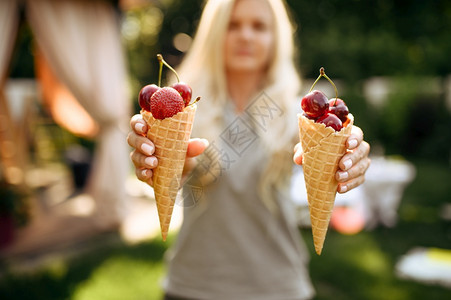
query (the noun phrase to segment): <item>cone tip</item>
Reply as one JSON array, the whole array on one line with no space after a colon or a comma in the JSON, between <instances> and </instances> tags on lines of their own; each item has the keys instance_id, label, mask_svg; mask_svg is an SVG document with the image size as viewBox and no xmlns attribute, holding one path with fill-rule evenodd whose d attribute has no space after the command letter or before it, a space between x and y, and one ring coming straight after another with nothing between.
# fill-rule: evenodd
<instances>
[{"instance_id":1,"label":"cone tip","mask_svg":"<svg viewBox=\"0 0 451 300\"><path fill-rule=\"evenodd\" d=\"M315 253L316 251L317 255L321 255L322 252L322 248L319 248L315 247Z\"/></svg>"}]
</instances>

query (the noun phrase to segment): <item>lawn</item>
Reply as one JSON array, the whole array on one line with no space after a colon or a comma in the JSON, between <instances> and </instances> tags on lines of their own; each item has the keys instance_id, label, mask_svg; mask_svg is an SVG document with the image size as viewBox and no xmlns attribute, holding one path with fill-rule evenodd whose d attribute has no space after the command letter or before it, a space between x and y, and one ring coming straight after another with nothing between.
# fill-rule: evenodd
<instances>
[{"instance_id":1,"label":"lawn","mask_svg":"<svg viewBox=\"0 0 451 300\"><path fill-rule=\"evenodd\" d=\"M327 250L320 256L314 255L310 229L299 230L311 252L310 274L317 292L317 299L350 299L377 300L382 299L399 300L422 299L450 299L451 290L438 286L421 284L413 281L400 279L395 276L394 267L398 259L415 246L451 248L451 222L440 218L440 208L446 203L450 203L451 187L450 183L451 168L445 164L416 161L417 175L415 180L406 190L399 212L399 221L396 227L392 228L379 227L371 231L364 231L355 235L342 235L334 231L329 231L326 243ZM125 245L118 237L115 243L97 247L95 250L65 261L61 260L53 262L43 269L31 274L21 275L8 274L0 280L0 299L72 299L76 300L143 299L161 299L160 283L165 271L163 257L165 251L175 238L171 235L165 244L159 239L141 243L137 245Z\"/></svg>"}]
</instances>

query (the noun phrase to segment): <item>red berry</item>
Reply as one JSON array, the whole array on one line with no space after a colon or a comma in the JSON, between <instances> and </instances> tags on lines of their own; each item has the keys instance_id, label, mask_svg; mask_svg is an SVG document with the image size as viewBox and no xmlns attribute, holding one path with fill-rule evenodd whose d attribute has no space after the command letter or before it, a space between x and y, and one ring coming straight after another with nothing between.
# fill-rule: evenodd
<instances>
[{"instance_id":1,"label":"red berry","mask_svg":"<svg viewBox=\"0 0 451 300\"><path fill-rule=\"evenodd\" d=\"M345 122L349 113L349 110L345 103L342 99L338 98L333 98L329 100L329 111L334 114L343 122Z\"/></svg>"},{"instance_id":2,"label":"red berry","mask_svg":"<svg viewBox=\"0 0 451 300\"><path fill-rule=\"evenodd\" d=\"M141 108L147 111L150 111L150 99L151 97L154 93L155 92L160 89L157 85L153 84L149 84L151 85L147 85L142 88L139 93L139 104Z\"/></svg>"},{"instance_id":3,"label":"red berry","mask_svg":"<svg viewBox=\"0 0 451 300\"><path fill-rule=\"evenodd\" d=\"M316 118L321 116L328 111L329 107L328 99L327 98L325 94L320 91L316 90L313 90L313 91L304 96L301 101L301 106L304 112L309 116L313 118Z\"/></svg>"},{"instance_id":4,"label":"red berry","mask_svg":"<svg viewBox=\"0 0 451 300\"><path fill-rule=\"evenodd\" d=\"M178 91L171 87L163 87L154 93L150 99L150 111L154 118L161 119L171 117L183 110L185 106L184 101Z\"/></svg>"},{"instance_id":5,"label":"red berry","mask_svg":"<svg viewBox=\"0 0 451 300\"><path fill-rule=\"evenodd\" d=\"M311 117L307 114L305 112L301 114L303 115L302 116L306 117L307 118L316 122L316 119L318 118Z\"/></svg>"},{"instance_id":6,"label":"red berry","mask_svg":"<svg viewBox=\"0 0 451 300\"><path fill-rule=\"evenodd\" d=\"M182 82L179 82L174 84L173 83L172 88L173 88L179 92L184 101L185 105L185 107L188 106L191 100L192 96L192 90L190 86L186 83Z\"/></svg>"},{"instance_id":7,"label":"red berry","mask_svg":"<svg viewBox=\"0 0 451 300\"><path fill-rule=\"evenodd\" d=\"M331 127L336 131L340 131L342 128L343 127L342 122L335 114L331 113L326 113L326 114L320 117L317 121L317 123L322 123L326 125L326 127Z\"/></svg>"}]
</instances>

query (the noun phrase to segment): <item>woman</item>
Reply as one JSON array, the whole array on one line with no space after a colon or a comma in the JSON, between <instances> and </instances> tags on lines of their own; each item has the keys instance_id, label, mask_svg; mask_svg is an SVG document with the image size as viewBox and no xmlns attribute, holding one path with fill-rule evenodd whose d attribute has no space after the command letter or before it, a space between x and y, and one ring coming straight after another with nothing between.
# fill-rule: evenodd
<instances>
[{"instance_id":1,"label":"woman","mask_svg":"<svg viewBox=\"0 0 451 300\"><path fill-rule=\"evenodd\" d=\"M179 70L180 78L187 82L202 99L198 107L192 136L204 138L191 140L187 152L185 196L190 195L193 188L202 188L197 204L185 208L183 223L176 243L168 253L169 265L165 289L165 299L308 299L315 295L307 271L308 255L297 228L293 205L287 195L293 159L297 164L301 164L302 150L297 144L293 158L293 146L298 138L296 118L299 101L300 81L293 62L294 51L292 27L284 5L280 0L211 0L206 4L194 42ZM342 158L337 176L340 192L345 192L364 182L364 174L369 165L369 145L363 141L363 133L356 127L347 142L349 153ZM152 185L152 170L158 163L153 154L154 144L142 136L149 128L138 114L131 119L132 130L127 141L135 149L131 155L139 179Z\"/></svg>"}]
</instances>

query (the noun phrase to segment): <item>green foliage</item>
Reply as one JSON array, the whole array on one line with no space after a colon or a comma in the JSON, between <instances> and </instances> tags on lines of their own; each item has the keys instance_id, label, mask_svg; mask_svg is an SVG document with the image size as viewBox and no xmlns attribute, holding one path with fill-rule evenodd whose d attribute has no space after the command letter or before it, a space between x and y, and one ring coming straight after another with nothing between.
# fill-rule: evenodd
<instances>
[{"instance_id":1,"label":"green foliage","mask_svg":"<svg viewBox=\"0 0 451 300\"><path fill-rule=\"evenodd\" d=\"M429 75L434 75L444 76L451 73L451 66L447 57L451 50L450 36L451 32L451 3L445 0L425 1L380 0L376 1L347 0L341 1L336 0L312 2L307 1L287 0L293 11L294 18L298 25L297 35L300 42L301 54L301 69L306 77L315 78L319 66L324 66L329 73L349 81L376 76L391 76L405 74L420 76Z\"/></svg>"},{"instance_id":2,"label":"green foliage","mask_svg":"<svg viewBox=\"0 0 451 300\"><path fill-rule=\"evenodd\" d=\"M27 224L30 218L30 209L27 195L21 191L15 186L8 183L2 179L0 179L0 215L7 216L12 216L16 226L23 226Z\"/></svg>"},{"instance_id":3,"label":"green foliage","mask_svg":"<svg viewBox=\"0 0 451 300\"><path fill-rule=\"evenodd\" d=\"M33 35L31 29L27 23L21 23L18 29L17 36L15 43L14 51L13 51L9 68L9 77L14 78L34 78L35 76L33 50Z\"/></svg>"},{"instance_id":4,"label":"green foliage","mask_svg":"<svg viewBox=\"0 0 451 300\"><path fill-rule=\"evenodd\" d=\"M439 92L439 88L434 88L434 83L430 80L414 77L398 77L393 80L392 85L392 90L385 105L380 113L379 126L379 138L383 141L388 154L401 154L408 157L427 158L448 163L450 158L451 135L446 128L450 128L451 124L451 117L450 112L446 109L443 94Z\"/></svg>"}]
</instances>

